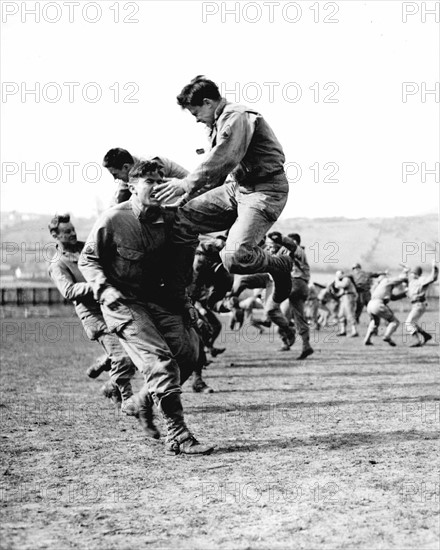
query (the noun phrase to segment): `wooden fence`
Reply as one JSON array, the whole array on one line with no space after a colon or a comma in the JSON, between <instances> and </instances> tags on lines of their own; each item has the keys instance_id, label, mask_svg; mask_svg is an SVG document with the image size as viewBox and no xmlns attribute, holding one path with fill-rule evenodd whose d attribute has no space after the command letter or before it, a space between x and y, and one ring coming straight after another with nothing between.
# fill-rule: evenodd
<instances>
[{"instance_id":1,"label":"wooden fence","mask_svg":"<svg viewBox=\"0 0 440 550\"><path fill-rule=\"evenodd\" d=\"M48 287L5 287L1 288L1 306L10 305L20 306L33 305L56 305L60 304L67 305L69 300L64 299L56 287L46 286Z\"/></svg>"}]
</instances>

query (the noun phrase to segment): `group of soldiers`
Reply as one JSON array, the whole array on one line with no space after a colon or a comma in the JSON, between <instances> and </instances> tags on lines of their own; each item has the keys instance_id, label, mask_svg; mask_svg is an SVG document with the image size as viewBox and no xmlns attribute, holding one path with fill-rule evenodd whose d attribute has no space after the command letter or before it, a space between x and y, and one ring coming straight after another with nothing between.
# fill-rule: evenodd
<instances>
[{"instance_id":1,"label":"group of soldiers","mask_svg":"<svg viewBox=\"0 0 440 550\"><path fill-rule=\"evenodd\" d=\"M400 323L388 303L407 297L410 301L411 309L404 324L405 336L410 336L410 347L421 347L432 339L432 335L427 332L420 326L419 322L427 307L426 295L429 286L438 279L438 268L434 260L431 271L427 277L422 277L423 271L419 265L411 269L404 265L400 274L391 277L387 271L381 272L364 271L359 263L354 264L350 275L341 271L337 271L334 280L327 286L316 292L313 283L309 289L309 303L310 319L318 329L326 325L331 314L328 307L329 301L333 302L335 315L340 328L336 336L344 336L357 337L360 317L365 306L370 317L370 321L364 340L365 345L372 345L372 336L377 335L380 323L382 319L388 324L382 339L394 348L396 344L391 337L398 327ZM323 313L320 317L318 312Z\"/></svg>"},{"instance_id":2,"label":"group of soldiers","mask_svg":"<svg viewBox=\"0 0 440 550\"><path fill-rule=\"evenodd\" d=\"M178 104L207 126L211 146L202 163L191 173L172 161L159 155L143 159L134 157L125 149L111 149L104 157L103 164L118 182L114 205L100 215L85 243L79 241L69 215L56 215L49 224L50 235L57 241L58 251L49 268L50 275L65 298L72 300L88 337L102 345L106 359L88 369L89 376L94 377L108 369L110 377L104 388L105 395L120 404L122 413L137 418L147 436L157 440L161 437L155 420L154 405L160 411L166 426L165 449L170 454L204 455L213 452L213 445L199 442L186 425L181 398L181 385L193 375L193 391L211 393L202 376L202 370L209 360L225 350L214 345L222 327L213 309L227 297L240 326L241 295L244 289L265 289L263 324L277 324L285 352L291 348L298 333L302 341L301 361L314 353L310 343L310 327L303 310L309 294L310 271L300 235L269 232L285 206L288 194L288 182L283 168L285 159L281 145L265 119L253 109L225 101L215 83L201 75L185 86L177 97ZM350 323L349 306L353 301L343 273L335 285L340 293L340 307ZM131 381L137 369L143 375L144 385L134 394ZM217 237L199 244L199 234L218 233ZM375 308L373 319L380 319L384 311Z\"/></svg>"},{"instance_id":3,"label":"group of soldiers","mask_svg":"<svg viewBox=\"0 0 440 550\"><path fill-rule=\"evenodd\" d=\"M279 232L271 232L263 245L272 254L289 254L289 242L293 241L296 245L295 253L291 254L294 260L292 272L292 289L288 299L279 306L272 302L273 282L269 274L237 276L229 286L230 290L227 294L226 308L233 311L230 328L241 327L245 318L260 331L272 324L276 324L283 344L279 351L289 351L298 334L302 341L302 352L296 359L303 360L313 353L310 343L310 327L318 330L329 324L332 316L338 325L337 336L359 337L358 327L362 311L366 308L370 321L364 340L364 345L372 345L371 337L377 334L381 319L387 323L383 340L394 348L396 344L391 337L400 324L388 303L407 297L412 306L404 325L405 333L410 339L410 347L421 347L433 337L421 327L419 322L427 307L426 295L428 287L438 279L438 268L434 261L428 277L422 277L423 269L419 266L409 269L406 265L400 274L391 277L387 271L377 272L363 270L359 263L354 264L350 274L338 270L333 281L326 286L310 281L310 269L300 235L293 233L284 238ZM206 251L215 246L215 240L200 246L199 253L209 265L208 257L212 257L211 264L214 268L221 262L219 256ZM224 294L225 285L221 283L218 289L210 294L215 298L205 306L208 311ZM197 280L204 279L209 288L216 289L216 279L205 272L204 277L197 275ZM254 309L263 311L263 316L256 319L253 314ZM254 289L251 295L241 294L248 289ZM224 301L220 307L225 310Z\"/></svg>"}]
</instances>

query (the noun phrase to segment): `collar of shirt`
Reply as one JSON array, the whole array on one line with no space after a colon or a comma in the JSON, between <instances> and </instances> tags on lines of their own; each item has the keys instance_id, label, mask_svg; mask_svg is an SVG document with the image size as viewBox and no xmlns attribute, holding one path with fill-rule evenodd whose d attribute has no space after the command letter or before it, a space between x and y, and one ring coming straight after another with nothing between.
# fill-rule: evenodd
<instances>
[{"instance_id":1,"label":"collar of shirt","mask_svg":"<svg viewBox=\"0 0 440 550\"><path fill-rule=\"evenodd\" d=\"M61 257L70 262L74 262L77 263L79 258L80 252L81 252L84 245L84 242L80 241L79 240L75 246L75 250L72 251L63 249L58 243L56 246L57 251L61 253Z\"/></svg>"},{"instance_id":2,"label":"collar of shirt","mask_svg":"<svg viewBox=\"0 0 440 550\"><path fill-rule=\"evenodd\" d=\"M134 200L132 195L130 202L133 213L138 218L140 222L149 223L164 223L164 220L161 206L149 206L146 211L142 211L140 205Z\"/></svg>"},{"instance_id":3,"label":"collar of shirt","mask_svg":"<svg viewBox=\"0 0 440 550\"><path fill-rule=\"evenodd\" d=\"M215 111L214 116L214 123L216 123L216 122L221 115L227 103L227 100L224 98L222 98L220 102Z\"/></svg>"},{"instance_id":4,"label":"collar of shirt","mask_svg":"<svg viewBox=\"0 0 440 550\"><path fill-rule=\"evenodd\" d=\"M211 141L211 145L213 146L214 145L217 133L217 124L218 120L223 112L225 107L228 103L226 99L222 98L216 109L214 113L214 121L212 127L208 127L208 132L209 138Z\"/></svg>"}]
</instances>

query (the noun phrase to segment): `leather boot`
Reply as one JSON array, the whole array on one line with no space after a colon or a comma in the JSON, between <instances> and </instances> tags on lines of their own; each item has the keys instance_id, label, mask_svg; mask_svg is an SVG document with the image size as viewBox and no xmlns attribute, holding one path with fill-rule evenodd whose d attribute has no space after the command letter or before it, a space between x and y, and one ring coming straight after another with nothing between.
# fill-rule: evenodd
<instances>
[{"instance_id":1,"label":"leather boot","mask_svg":"<svg viewBox=\"0 0 440 550\"><path fill-rule=\"evenodd\" d=\"M341 321L339 324L339 332L335 335L338 336L346 336L346 323L345 321Z\"/></svg>"},{"instance_id":2,"label":"leather boot","mask_svg":"<svg viewBox=\"0 0 440 550\"><path fill-rule=\"evenodd\" d=\"M180 394L176 393L172 393L164 396L160 400L160 407L164 417L167 427L167 436L165 446L167 454L178 455L178 454L199 455L209 454L214 450L213 446L200 444L188 429L185 423Z\"/></svg>"},{"instance_id":3,"label":"leather boot","mask_svg":"<svg viewBox=\"0 0 440 550\"><path fill-rule=\"evenodd\" d=\"M304 334L306 335L302 335L303 344L302 347L302 351L300 355L295 359L299 360L303 360L305 359L314 353L314 349L311 347L308 334Z\"/></svg>"},{"instance_id":4,"label":"leather boot","mask_svg":"<svg viewBox=\"0 0 440 550\"><path fill-rule=\"evenodd\" d=\"M422 335L421 334L419 338L419 335L416 333L415 332L412 336L412 342L409 347L420 347L424 344L424 340ZM422 342L423 339L423 344Z\"/></svg>"},{"instance_id":5,"label":"leather boot","mask_svg":"<svg viewBox=\"0 0 440 550\"><path fill-rule=\"evenodd\" d=\"M289 326L287 327L279 327L278 331L283 342L286 347L287 345L289 349L295 343L296 339L296 333L295 329ZM283 349L282 351L287 351Z\"/></svg>"},{"instance_id":6,"label":"leather boot","mask_svg":"<svg viewBox=\"0 0 440 550\"><path fill-rule=\"evenodd\" d=\"M423 339L423 343L422 345L426 344L426 343L432 339L432 335L422 329L419 329L418 331L422 337Z\"/></svg>"},{"instance_id":7,"label":"leather boot","mask_svg":"<svg viewBox=\"0 0 440 550\"><path fill-rule=\"evenodd\" d=\"M101 392L103 396L111 400L117 409L121 406L122 400L121 394L119 388L115 383L109 380L101 387Z\"/></svg>"},{"instance_id":8,"label":"leather boot","mask_svg":"<svg viewBox=\"0 0 440 550\"><path fill-rule=\"evenodd\" d=\"M196 393L214 393L214 390L206 384L206 383L203 379L201 373L194 372L193 377L192 390Z\"/></svg>"},{"instance_id":9,"label":"leather boot","mask_svg":"<svg viewBox=\"0 0 440 550\"><path fill-rule=\"evenodd\" d=\"M106 371L110 371L111 367L111 362L110 358L106 355L101 355L103 356L98 357L94 363L88 368L86 372L87 376L94 379L99 377L102 372Z\"/></svg>"},{"instance_id":10,"label":"leather boot","mask_svg":"<svg viewBox=\"0 0 440 550\"><path fill-rule=\"evenodd\" d=\"M153 406L154 403L151 395L144 386L139 393L132 396L123 403L121 410L124 413L128 416L133 416L137 418L141 427L148 437L155 439L160 439L160 433L154 421Z\"/></svg>"}]
</instances>

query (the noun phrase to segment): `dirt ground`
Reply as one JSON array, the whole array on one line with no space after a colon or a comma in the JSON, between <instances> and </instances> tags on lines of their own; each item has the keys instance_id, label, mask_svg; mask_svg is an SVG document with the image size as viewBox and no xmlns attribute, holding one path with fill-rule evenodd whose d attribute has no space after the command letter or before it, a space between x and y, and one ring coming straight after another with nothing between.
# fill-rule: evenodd
<instances>
[{"instance_id":1,"label":"dirt ground","mask_svg":"<svg viewBox=\"0 0 440 550\"><path fill-rule=\"evenodd\" d=\"M75 317L12 319L2 321L1 478L2 549L129 549L133 548L222 549L438 549L439 520L438 432L440 419L438 352L439 332L438 313L430 311L423 320L436 338L423 348L410 349L401 330L396 337L399 346L393 349L376 337L373 347L363 347L361 338L336 338L335 326L313 334L315 354L304 362L295 361L301 345L297 342L291 352L279 352L280 343L271 329L259 336L253 328L221 335L228 350L206 369L206 381L217 391L213 394L194 394L187 382L183 395L188 424L199 439L216 444L216 450L210 457L164 457L163 444L146 440L134 419L123 417L98 393L103 380L88 380L84 370L100 352L97 345L84 340ZM365 333L366 314L360 332Z\"/></svg>"}]
</instances>

